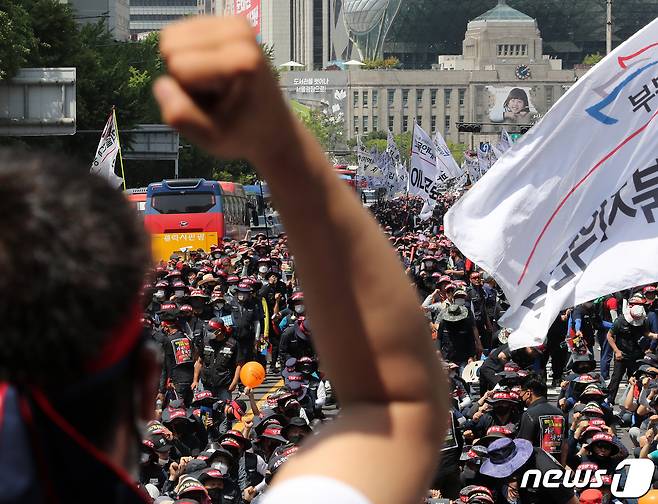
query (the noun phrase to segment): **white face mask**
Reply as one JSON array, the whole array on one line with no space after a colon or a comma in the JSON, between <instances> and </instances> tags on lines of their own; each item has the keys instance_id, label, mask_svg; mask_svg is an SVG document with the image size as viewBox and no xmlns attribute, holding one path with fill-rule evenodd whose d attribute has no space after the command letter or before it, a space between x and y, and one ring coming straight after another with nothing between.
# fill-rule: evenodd
<instances>
[{"instance_id":1,"label":"white face mask","mask_svg":"<svg viewBox=\"0 0 658 504\"><path fill-rule=\"evenodd\" d=\"M456 305L461 306L465 306L466 304L466 299L462 298L455 298L454 303Z\"/></svg>"},{"instance_id":2,"label":"white face mask","mask_svg":"<svg viewBox=\"0 0 658 504\"><path fill-rule=\"evenodd\" d=\"M159 299L164 298L165 296L165 291L163 290L159 290L155 292L155 297Z\"/></svg>"},{"instance_id":3,"label":"white face mask","mask_svg":"<svg viewBox=\"0 0 658 504\"><path fill-rule=\"evenodd\" d=\"M158 463L160 466L164 466L169 462L169 458L165 459L160 459L162 458L158 459Z\"/></svg>"},{"instance_id":4,"label":"white face mask","mask_svg":"<svg viewBox=\"0 0 658 504\"><path fill-rule=\"evenodd\" d=\"M180 290L176 290L174 294L175 297L179 298L184 296L184 291Z\"/></svg>"},{"instance_id":5,"label":"white face mask","mask_svg":"<svg viewBox=\"0 0 658 504\"><path fill-rule=\"evenodd\" d=\"M295 305L294 309L297 314L303 314L305 311L305 306L302 304L298 304L300 305Z\"/></svg>"},{"instance_id":6,"label":"white face mask","mask_svg":"<svg viewBox=\"0 0 658 504\"><path fill-rule=\"evenodd\" d=\"M265 273L268 271L268 267L266 266L260 266L258 270L259 272L264 274Z\"/></svg>"},{"instance_id":7,"label":"white face mask","mask_svg":"<svg viewBox=\"0 0 658 504\"><path fill-rule=\"evenodd\" d=\"M228 472L229 467L227 466L229 465L224 462L216 462L211 465L211 468L218 470L225 476Z\"/></svg>"}]
</instances>

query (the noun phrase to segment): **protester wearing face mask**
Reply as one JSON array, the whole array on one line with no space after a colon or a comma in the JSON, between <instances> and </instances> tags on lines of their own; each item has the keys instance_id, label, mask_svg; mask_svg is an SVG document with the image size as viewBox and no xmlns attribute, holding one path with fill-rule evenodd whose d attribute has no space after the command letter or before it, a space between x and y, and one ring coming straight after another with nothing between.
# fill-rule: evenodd
<instances>
[{"instance_id":1,"label":"protester wearing face mask","mask_svg":"<svg viewBox=\"0 0 658 504\"><path fill-rule=\"evenodd\" d=\"M470 360L474 360L483 350L472 318L469 311L465 305L466 299L466 293L462 290L457 290L454 295L454 304L450 305L443 314L441 322L438 327L436 344L445 359L455 363L462 367Z\"/></svg>"},{"instance_id":2,"label":"protester wearing face mask","mask_svg":"<svg viewBox=\"0 0 658 504\"><path fill-rule=\"evenodd\" d=\"M233 325L233 336L238 342L241 347L245 361L249 361L254 360L255 354L255 343L258 339L260 335L264 316L261 306L252 299L252 287L245 282L241 282L237 287L237 291L234 298L231 303L231 314Z\"/></svg>"},{"instance_id":3,"label":"protester wearing face mask","mask_svg":"<svg viewBox=\"0 0 658 504\"><path fill-rule=\"evenodd\" d=\"M487 351L491 349L493 328L486 306L487 295L482 286L482 278L479 272L475 272L470 275L470 286L467 291L468 297L467 303L472 307L474 320L483 346Z\"/></svg>"},{"instance_id":4,"label":"protester wearing face mask","mask_svg":"<svg viewBox=\"0 0 658 504\"><path fill-rule=\"evenodd\" d=\"M277 322L281 306L285 306L286 300L287 289L285 285L280 279L280 274L278 270L269 270L265 273L263 285L257 295L265 302L267 311L269 315L268 320L263 322L268 325L268 331L269 343L272 347L272 351L270 365L270 372L277 373L277 367L280 338L280 333Z\"/></svg>"},{"instance_id":5,"label":"protester wearing face mask","mask_svg":"<svg viewBox=\"0 0 658 504\"><path fill-rule=\"evenodd\" d=\"M229 400L238 383L241 368L245 361L242 355L237 341L229 335L226 327L220 319L213 319L208 322L200 354L194 366L194 379L191 385L193 390L197 389L201 378L204 387L212 392L213 396L221 400Z\"/></svg>"},{"instance_id":6,"label":"protester wearing face mask","mask_svg":"<svg viewBox=\"0 0 658 504\"><path fill-rule=\"evenodd\" d=\"M289 420L287 425L282 429L281 434L290 444L299 445L312 431L308 424L303 418L298 417L294 417Z\"/></svg>"},{"instance_id":7,"label":"protester wearing face mask","mask_svg":"<svg viewBox=\"0 0 658 504\"><path fill-rule=\"evenodd\" d=\"M489 395L484 405L479 408L470 421L464 425L464 437L469 440L472 441L486 435L488 429L493 426L506 426L516 433L520 420L520 414L519 410L520 398L515 392L507 391L498 391Z\"/></svg>"},{"instance_id":8,"label":"protester wearing face mask","mask_svg":"<svg viewBox=\"0 0 658 504\"><path fill-rule=\"evenodd\" d=\"M211 468L203 470L198 477L199 482L205 487L212 504L221 504L240 503L240 493L235 483L229 478L224 476L220 470Z\"/></svg>"},{"instance_id":9,"label":"protester wearing face mask","mask_svg":"<svg viewBox=\"0 0 658 504\"><path fill-rule=\"evenodd\" d=\"M311 332L310 323L306 317L300 317L284 331L281 337L279 352L279 359L281 363L284 363L293 357L297 359L304 357L313 357L315 354L311 339Z\"/></svg>"},{"instance_id":10,"label":"protester wearing face mask","mask_svg":"<svg viewBox=\"0 0 658 504\"><path fill-rule=\"evenodd\" d=\"M608 333L608 341L614 353L615 365L609 387L609 403L615 404L617 392L622 379L625 374L630 378L639 366L637 361L643 357L643 348L640 341L642 337L653 339L658 338L658 334L651 332L647 321L644 306L638 304L632 306L621 316L616 319Z\"/></svg>"},{"instance_id":11,"label":"protester wearing face mask","mask_svg":"<svg viewBox=\"0 0 658 504\"><path fill-rule=\"evenodd\" d=\"M168 467L158 464L158 454L156 451L155 443L150 439L143 439L140 452L139 481L142 485L151 484L161 490L167 478Z\"/></svg>"},{"instance_id":12,"label":"protester wearing face mask","mask_svg":"<svg viewBox=\"0 0 658 504\"><path fill-rule=\"evenodd\" d=\"M567 420L561 410L547 401L548 389L543 380L538 375L530 374L523 383L520 395L527 408L521 417L518 438L530 441L534 446L542 449L564 463L566 462L566 428Z\"/></svg>"},{"instance_id":13,"label":"protester wearing face mask","mask_svg":"<svg viewBox=\"0 0 658 504\"><path fill-rule=\"evenodd\" d=\"M232 326L231 307L226 301L225 297L220 288L215 288L211 295L209 303L211 314L211 318L221 319L224 323L230 327Z\"/></svg>"},{"instance_id":14,"label":"protester wearing face mask","mask_svg":"<svg viewBox=\"0 0 658 504\"><path fill-rule=\"evenodd\" d=\"M163 401L170 382L173 387L176 396L184 401L187 406L192 402L192 391L190 387L193 381L194 373L194 363L196 359L196 347L190 337L177 326L175 320L178 315L175 305L162 305L167 309L162 316L168 319L162 321L163 336L164 363L162 367L159 389L158 400Z\"/></svg>"}]
</instances>

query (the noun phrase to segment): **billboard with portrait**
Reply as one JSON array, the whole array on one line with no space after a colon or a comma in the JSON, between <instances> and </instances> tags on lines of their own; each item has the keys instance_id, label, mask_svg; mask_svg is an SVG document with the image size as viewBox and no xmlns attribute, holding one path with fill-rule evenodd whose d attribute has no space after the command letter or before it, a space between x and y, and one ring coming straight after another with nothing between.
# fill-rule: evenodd
<instances>
[{"instance_id":1,"label":"billboard with portrait","mask_svg":"<svg viewBox=\"0 0 658 504\"><path fill-rule=\"evenodd\" d=\"M486 91L488 95L488 115L491 122L496 123L505 123L530 124L537 113L537 110L533 102L534 96L532 88L528 87L515 87L507 86L503 87L493 86L486 86Z\"/></svg>"}]
</instances>

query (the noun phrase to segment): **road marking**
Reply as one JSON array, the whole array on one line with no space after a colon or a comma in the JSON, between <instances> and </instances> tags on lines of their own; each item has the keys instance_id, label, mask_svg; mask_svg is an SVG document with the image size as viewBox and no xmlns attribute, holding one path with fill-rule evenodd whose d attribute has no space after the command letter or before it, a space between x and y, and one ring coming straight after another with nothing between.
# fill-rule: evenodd
<instances>
[{"instance_id":1,"label":"road marking","mask_svg":"<svg viewBox=\"0 0 658 504\"><path fill-rule=\"evenodd\" d=\"M274 385L270 387L256 403L259 410L262 410L262 407L265 403L270 395L283 386L285 381L281 377ZM244 426L242 422L239 422L233 425L232 429L237 430L242 430ZM251 412L251 418L253 418L253 412L250 407L249 411ZM244 416L249 416L248 414Z\"/></svg>"}]
</instances>

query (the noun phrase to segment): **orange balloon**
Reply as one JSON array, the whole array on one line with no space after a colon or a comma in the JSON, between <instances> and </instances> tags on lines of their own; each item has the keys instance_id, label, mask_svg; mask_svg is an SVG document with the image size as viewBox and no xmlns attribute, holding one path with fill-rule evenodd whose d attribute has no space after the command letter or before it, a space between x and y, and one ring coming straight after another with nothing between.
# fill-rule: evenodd
<instances>
[{"instance_id":1,"label":"orange balloon","mask_svg":"<svg viewBox=\"0 0 658 504\"><path fill-rule=\"evenodd\" d=\"M261 364L255 361L251 361L243 365L240 372L240 379L243 385L252 389L260 385L265 380L265 369Z\"/></svg>"},{"instance_id":2,"label":"orange balloon","mask_svg":"<svg viewBox=\"0 0 658 504\"><path fill-rule=\"evenodd\" d=\"M654 504L658 503L658 490L654 489L655 490L650 490L649 492L639 499L639 504Z\"/></svg>"}]
</instances>

